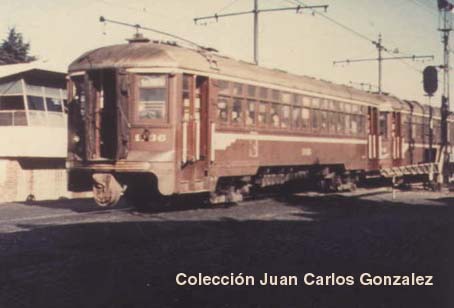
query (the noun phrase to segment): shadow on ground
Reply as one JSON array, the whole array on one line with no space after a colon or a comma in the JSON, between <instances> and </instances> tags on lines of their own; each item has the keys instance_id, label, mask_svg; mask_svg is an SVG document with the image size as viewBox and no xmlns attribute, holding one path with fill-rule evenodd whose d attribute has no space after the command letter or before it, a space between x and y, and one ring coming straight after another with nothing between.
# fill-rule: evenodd
<instances>
[{"instance_id":1,"label":"shadow on ground","mask_svg":"<svg viewBox=\"0 0 454 308\"><path fill-rule=\"evenodd\" d=\"M171 307L175 306L194 307L433 307L454 307L452 278L453 210L447 206L430 206L380 202L339 196L319 197L294 196L280 199L283 210L288 206L302 209L294 214L295 219L266 221L256 220L223 219L222 214L204 221L172 221L171 217L158 221L132 221L51 226L47 225L20 225L28 230L0 235L0 307ZM180 272L191 274L203 273L210 275L241 273L259 278L263 273L297 275L300 285L289 287L182 287L175 284L175 275ZM365 287L358 283L359 275L364 272L382 275L412 274L435 275L435 287ZM353 275L357 283L352 287L304 286L302 278L308 272L319 274ZM225 208L226 213L236 208Z\"/></svg>"}]
</instances>

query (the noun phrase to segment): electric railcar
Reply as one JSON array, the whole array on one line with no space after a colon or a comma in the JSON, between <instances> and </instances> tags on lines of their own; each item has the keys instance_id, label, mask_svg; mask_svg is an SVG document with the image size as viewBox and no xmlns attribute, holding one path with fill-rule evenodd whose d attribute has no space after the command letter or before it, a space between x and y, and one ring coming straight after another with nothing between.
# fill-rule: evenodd
<instances>
[{"instance_id":1,"label":"electric railcar","mask_svg":"<svg viewBox=\"0 0 454 308\"><path fill-rule=\"evenodd\" d=\"M193 50L166 43L132 39L131 43L100 48L86 53L73 62L69 68L69 135L68 154L69 190L81 191L93 188L95 200L100 206L114 205L123 193L130 199L138 203L159 196L208 192L213 202L236 201L252 187L266 187L313 176L325 180L350 174L349 183L353 183L357 176L389 167L416 164L434 160L440 150L439 113L437 109L429 124L428 107L412 101L404 101L388 95L378 95L304 76L299 76L238 61L203 50ZM434 127L433 147L429 148L428 127ZM454 126L450 118L450 130L453 134Z\"/></svg>"}]
</instances>

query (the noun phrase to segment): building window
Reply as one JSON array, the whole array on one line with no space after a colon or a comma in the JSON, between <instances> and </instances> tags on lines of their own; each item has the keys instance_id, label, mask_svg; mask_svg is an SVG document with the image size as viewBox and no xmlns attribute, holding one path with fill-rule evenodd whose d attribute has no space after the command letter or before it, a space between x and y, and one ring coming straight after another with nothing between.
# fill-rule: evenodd
<instances>
[{"instance_id":1,"label":"building window","mask_svg":"<svg viewBox=\"0 0 454 308\"><path fill-rule=\"evenodd\" d=\"M55 98L46 97L46 106L48 111L53 112L62 112L62 100Z\"/></svg>"},{"instance_id":2,"label":"building window","mask_svg":"<svg viewBox=\"0 0 454 308\"><path fill-rule=\"evenodd\" d=\"M45 111L44 101L43 97L33 96L27 96L28 106L29 110Z\"/></svg>"}]
</instances>

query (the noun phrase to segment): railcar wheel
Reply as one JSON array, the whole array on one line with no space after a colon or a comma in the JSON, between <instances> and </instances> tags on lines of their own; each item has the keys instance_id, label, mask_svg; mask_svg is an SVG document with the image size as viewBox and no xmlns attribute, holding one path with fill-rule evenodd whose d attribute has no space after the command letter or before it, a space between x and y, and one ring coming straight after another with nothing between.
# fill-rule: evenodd
<instances>
[{"instance_id":1,"label":"railcar wheel","mask_svg":"<svg viewBox=\"0 0 454 308\"><path fill-rule=\"evenodd\" d=\"M97 173L92 176L94 182L93 187L93 191L94 199L97 205L103 207L112 207L116 205L119 201L122 195L123 190L121 186L112 174L107 174Z\"/></svg>"}]
</instances>

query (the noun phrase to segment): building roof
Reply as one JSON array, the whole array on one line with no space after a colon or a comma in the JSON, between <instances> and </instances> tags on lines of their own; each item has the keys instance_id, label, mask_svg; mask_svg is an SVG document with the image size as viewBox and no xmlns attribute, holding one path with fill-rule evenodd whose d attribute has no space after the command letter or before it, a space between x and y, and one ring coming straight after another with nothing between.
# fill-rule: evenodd
<instances>
[{"instance_id":1,"label":"building roof","mask_svg":"<svg viewBox=\"0 0 454 308\"><path fill-rule=\"evenodd\" d=\"M2 78L18 74L23 73L34 70L45 71L55 73L66 74L66 70L52 63L45 61L33 61L35 62L16 64L0 65L0 78Z\"/></svg>"}]
</instances>

